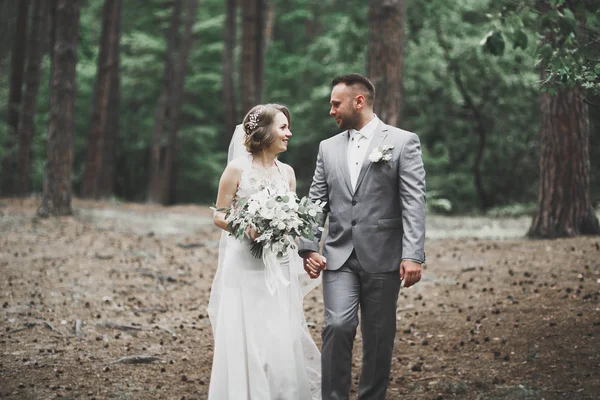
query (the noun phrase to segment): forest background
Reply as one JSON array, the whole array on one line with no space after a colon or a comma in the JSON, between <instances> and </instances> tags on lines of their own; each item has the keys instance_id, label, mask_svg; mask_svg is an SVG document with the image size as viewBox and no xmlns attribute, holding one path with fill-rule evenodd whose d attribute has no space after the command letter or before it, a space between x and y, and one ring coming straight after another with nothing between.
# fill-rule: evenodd
<instances>
[{"instance_id":1,"label":"forest background","mask_svg":"<svg viewBox=\"0 0 600 400\"><path fill-rule=\"evenodd\" d=\"M217 262L220 231L213 224L211 210L233 129L252 105L275 101L291 108L293 138L281 159L295 167L300 197L309 189L319 142L339 132L328 113L331 78L350 72L366 73L377 85L376 113L382 120L420 135L427 174L427 262L422 283L402 293L397 312L397 340L389 399L596 399L599 392L600 232L600 10L597 0L130 0L0 0L0 305L0 397L10 399L62 397L91 398L206 398L210 378L213 340L206 309ZM322 293L317 289L305 298L304 312L318 346L323 322ZM356 386L362 352L358 339L353 361Z\"/></svg>"},{"instance_id":2,"label":"forest background","mask_svg":"<svg viewBox=\"0 0 600 400\"><path fill-rule=\"evenodd\" d=\"M158 0L137 1L87 0L81 2L77 48L71 184L75 196L112 198L124 201L168 203L213 203L233 129L251 105L260 101L283 103L291 109L293 137L288 151L280 157L296 169L299 195L307 194L319 142L339 131L328 113L331 78L349 72L369 73L373 70L368 61L378 17L385 30L385 14L401 7L401 26L393 41L402 53L379 68L398 71L401 93L393 118L383 111L383 119L420 135L427 174L429 208L434 211L453 214L488 213L494 215L534 214L540 178L540 132L544 118L542 100L545 93L557 94L554 82L543 82L540 73L548 64L557 79L576 87L588 110L581 118L589 121L589 188L592 207L600 202L600 98L596 93L600 62L592 56L579 63L585 68L572 72L557 55L565 48L572 55L583 42L598 54L598 11L584 1L504 1L470 0L451 2L332 0L250 0L242 2L215 0L190 2ZM42 193L44 186L49 121L51 117L52 21L36 26L47 13L55 1L0 1L2 20L0 36L0 120L10 120L16 60L36 39L40 54L39 85L30 142L30 168L25 178L17 173L18 135L10 123L0 125L1 194L6 197L18 193L16 182L25 179L25 193ZM89 184L95 178L90 160L99 125L113 132L112 141L104 140L113 158L97 158L107 167L110 183L102 193ZM153 167L168 162L166 194L153 195ZM544 45L551 25L559 35L579 39L549 48ZM117 81L103 102L110 110L106 119L100 116L102 86ZM30 62L23 53L21 90L26 88ZM167 86L182 77L180 95L170 93ZM115 78L102 77L101 70L116 70ZM375 80L384 97L388 83ZM118 51L109 52L111 39Z\"/></svg>"}]
</instances>

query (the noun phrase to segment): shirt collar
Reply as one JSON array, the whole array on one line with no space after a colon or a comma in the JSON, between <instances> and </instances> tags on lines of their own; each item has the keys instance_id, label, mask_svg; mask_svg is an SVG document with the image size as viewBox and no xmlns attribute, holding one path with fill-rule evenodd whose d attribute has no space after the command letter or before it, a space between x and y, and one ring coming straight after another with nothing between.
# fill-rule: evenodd
<instances>
[{"instance_id":1,"label":"shirt collar","mask_svg":"<svg viewBox=\"0 0 600 400\"><path fill-rule=\"evenodd\" d=\"M378 118L375 114L371 121L364 126L360 131L358 131L354 129L348 129L351 138L354 134L359 133L366 138L369 139L372 135L377 127L379 120Z\"/></svg>"}]
</instances>

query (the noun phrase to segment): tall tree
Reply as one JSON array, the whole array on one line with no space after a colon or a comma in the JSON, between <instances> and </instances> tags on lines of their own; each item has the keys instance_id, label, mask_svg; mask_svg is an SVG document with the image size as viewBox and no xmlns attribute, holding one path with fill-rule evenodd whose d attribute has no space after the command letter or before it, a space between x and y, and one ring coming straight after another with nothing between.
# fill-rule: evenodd
<instances>
[{"instance_id":1,"label":"tall tree","mask_svg":"<svg viewBox=\"0 0 600 400\"><path fill-rule=\"evenodd\" d=\"M187 61L193 42L193 26L196 19L198 0L186 0L183 35L179 38L179 30L183 5L182 0L176 0L174 5L170 28L167 37L167 44L164 79L162 91L157 109L151 154L151 177L149 193L149 201L164 204L170 204L175 202L176 184L176 163L177 135L185 85L185 77L187 70Z\"/></svg>"},{"instance_id":2,"label":"tall tree","mask_svg":"<svg viewBox=\"0 0 600 400\"><path fill-rule=\"evenodd\" d=\"M21 106L23 80L25 69L27 42L29 0L19 0L16 25L16 30L14 38L11 56L11 69L7 119L10 137L9 146L10 150L7 156L3 161L2 169L4 178L2 184L1 192L13 195L17 193L17 154L16 149L20 110Z\"/></svg>"},{"instance_id":3,"label":"tall tree","mask_svg":"<svg viewBox=\"0 0 600 400\"><path fill-rule=\"evenodd\" d=\"M5 60L10 57L11 50L14 44L13 42L14 34L14 27L19 3L15 1L0 0L0 66L4 66Z\"/></svg>"},{"instance_id":4,"label":"tall tree","mask_svg":"<svg viewBox=\"0 0 600 400\"><path fill-rule=\"evenodd\" d=\"M91 118L86 167L82 189L82 196L90 198L102 198L112 195L114 184L116 141L119 119L119 53L121 0L105 0L103 11L103 20L96 83L94 94L94 110Z\"/></svg>"},{"instance_id":5,"label":"tall tree","mask_svg":"<svg viewBox=\"0 0 600 400\"><path fill-rule=\"evenodd\" d=\"M589 119L587 106L580 90L575 88L560 89L554 96L544 92L541 97L542 126L541 132L540 179L537 211L529 231L528 236L545 238L570 237L582 234L600 234L600 226L590 199Z\"/></svg>"},{"instance_id":6,"label":"tall tree","mask_svg":"<svg viewBox=\"0 0 600 400\"><path fill-rule=\"evenodd\" d=\"M243 113L245 113L261 101L263 82L265 50L265 22L266 0L244 0L242 10L242 38L241 61L241 89Z\"/></svg>"},{"instance_id":7,"label":"tall tree","mask_svg":"<svg viewBox=\"0 0 600 400\"><path fill-rule=\"evenodd\" d=\"M382 120L391 125L396 126L401 122L401 110L403 98L402 89L405 37L405 0L369 0L369 38L367 62L367 74L373 82L376 88L376 97L374 107L375 111Z\"/></svg>"},{"instance_id":8,"label":"tall tree","mask_svg":"<svg viewBox=\"0 0 600 400\"><path fill-rule=\"evenodd\" d=\"M185 9L183 21L183 33L180 42L179 52L178 57L174 59L176 63L174 68L175 74L174 84L172 88L171 103L169 109L166 127L166 132L172 156L170 158L172 163L168 187L165 191L167 198L165 204L172 204L176 202L177 176L177 138L180 125L182 107L184 102L185 82L187 74L189 56L193 43L193 28L196 21L198 5L198 0L186 0L187 9Z\"/></svg>"},{"instance_id":9,"label":"tall tree","mask_svg":"<svg viewBox=\"0 0 600 400\"><path fill-rule=\"evenodd\" d=\"M56 0L55 40L51 81L50 118L48 134L46 176L41 204L37 212L40 217L67 215L72 214L71 201L71 178L73 154L72 141L74 129L76 82L77 49L79 32L80 0Z\"/></svg>"},{"instance_id":10,"label":"tall tree","mask_svg":"<svg viewBox=\"0 0 600 400\"><path fill-rule=\"evenodd\" d=\"M115 46L116 58L116 64L111 77L111 86L109 104L110 104L108 121L107 134L104 142L105 158L105 163L101 180L99 187L106 188L106 193L113 194L116 180L117 158L117 143L119 138L120 126L121 83L120 64L120 22L120 13L118 23L119 29L116 33L117 39L113 44Z\"/></svg>"},{"instance_id":11,"label":"tall tree","mask_svg":"<svg viewBox=\"0 0 600 400\"><path fill-rule=\"evenodd\" d=\"M165 134L166 119L168 118L168 109L170 104L172 104L172 89L175 77L175 59L177 55L176 51L178 42L178 34L181 20L181 16L183 4L183 0L175 0L173 6L169 28L166 33L167 45L166 47L164 73L162 84L161 94L158 100L155 116L154 126L150 159L150 181L148 199L149 201L163 204L167 203L167 196L164 194L169 192L169 188L174 154L174 150L169 143Z\"/></svg>"},{"instance_id":12,"label":"tall tree","mask_svg":"<svg viewBox=\"0 0 600 400\"><path fill-rule=\"evenodd\" d=\"M27 69L25 77L25 87L22 106L19 121L19 145L17 193L21 195L27 194L30 190L31 152L31 147L35 124L34 120L41 74L42 41L45 36L46 22L46 0L34 0L32 16L32 20L27 49Z\"/></svg>"},{"instance_id":13,"label":"tall tree","mask_svg":"<svg viewBox=\"0 0 600 400\"><path fill-rule=\"evenodd\" d=\"M223 70L223 87L225 114L225 127L224 144L223 148L226 149L237 122L236 101L234 85L234 52L236 40L236 0L226 0L226 13L224 35Z\"/></svg>"},{"instance_id":14,"label":"tall tree","mask_svg":"<svg viewBox=\"0 0 600 400\"><path fill-rule=\"evenodd\" d=\"M48 19L49 28L48 31L48 45L49 55L51 60L50 67L50 73L49 88L51 93L53 84L52 77L54 74L54 66L55 48L57 40L57 16L58 0L49 0L48 8L49 6Z\"/></svg>"},{"instance_id":15,"label":"tall tree","mask_svg":"<svg viewBox=\"0 0 600 400\"><path fill-rule=\"evenodd\" d=\"M563 78L569 84L555 87L541 95L541 106L542 124L541 128L540 177L537 211L528 233L531 237L551 238L558 237L569 237L581 234L600 234L600 225L590 198L589 116L588 107L584 98L585 94L575 71L573 79L567 75ZM590 41L587 30L592 22L598 23L598 19L590 12L597 9L591 2L583 0L570 0L558 2L541 0L536 3L539 14L548 16L541 25L542 43L540 50L542 55L541 72L542 82L549 82L556 73L556 64L569 65L564 61L573 57L574 51L561 56L564 46L571 46L573 41L586 43ZM589 60L589 56L584 54L577 57L584 67ZM557 49L558 56L553 55L553 48ZM550 53L544 51L549 47Z\"/></svg>"}]
</instances>

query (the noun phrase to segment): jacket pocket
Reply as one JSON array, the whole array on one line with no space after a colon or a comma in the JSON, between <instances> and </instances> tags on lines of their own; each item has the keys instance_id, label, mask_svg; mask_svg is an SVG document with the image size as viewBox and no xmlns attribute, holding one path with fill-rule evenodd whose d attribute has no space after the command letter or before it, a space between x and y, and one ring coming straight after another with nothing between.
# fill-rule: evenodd
<instances>
[{"instance_id":1,"label":"jacket pocket","mask_svg":"<svg viewBox=\"0 0 600 400\"><path fill-rule=\"evenodd\" d=\"M329 236L333 236L337 234L341 229L340 225L337 221L333 220L332 222L331 218L328 223L328 228Z\"/></svg>"},{"instance_id":2,"label":"jacket pocket","mask_svg":"<svg viewBox=\"0 0 600 400\"><path fill-rule=\"evenodd\" d=\"M396 217L398 218L380 219L378 220L377 227L379 229L395 229L402 228L402 217Z\"/></svg>"}]
</instances>

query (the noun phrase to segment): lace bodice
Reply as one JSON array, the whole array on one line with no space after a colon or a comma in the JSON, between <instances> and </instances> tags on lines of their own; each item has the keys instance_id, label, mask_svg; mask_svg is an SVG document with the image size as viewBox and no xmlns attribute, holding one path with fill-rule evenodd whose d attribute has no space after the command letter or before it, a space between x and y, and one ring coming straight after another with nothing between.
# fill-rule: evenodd
<instances>
[{"instance_id":1,"label":"lace bodice","mask_svg":"<svg viewBox=\"0 0 600 400\"><path fill-rule=\"evenodd\" d=\"M286 192L290 190L289 183L285 170L282 164L276 160L274 167L267 169L254 166L252 162L252 155L245 156L242 165L242 173L239 186L236 194L239 197L247 197L257 192L266 187L274 189L277 192Z\"/></svg>"}]
</instances>

